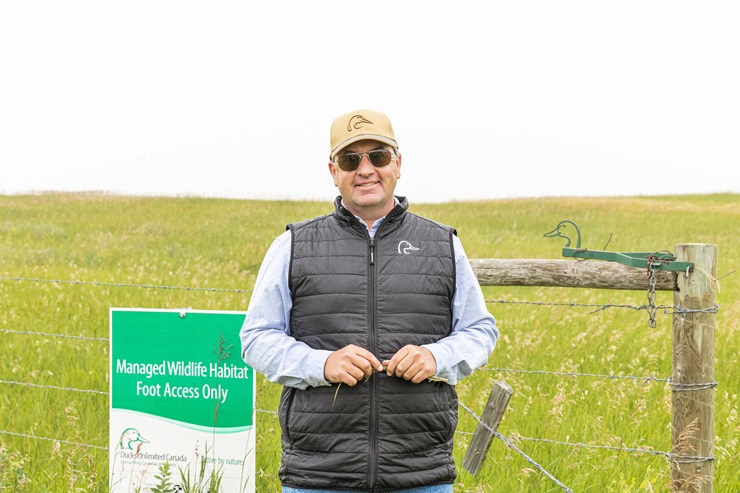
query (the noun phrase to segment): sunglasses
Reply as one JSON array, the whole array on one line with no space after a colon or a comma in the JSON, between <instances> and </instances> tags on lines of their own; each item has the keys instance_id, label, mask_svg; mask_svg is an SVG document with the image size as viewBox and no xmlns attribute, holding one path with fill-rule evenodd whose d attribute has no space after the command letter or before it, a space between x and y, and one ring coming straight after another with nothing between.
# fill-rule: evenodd
<instances>
[{"instance_id":1,"label":"sunglasses","mask_svg":"<svg viewBox=\"0 0 740 493\"><path fill-rule=\"evenodd\" d=\"M363 153L348 153L340 155L335 158L335 161L341 170L348 172L355 171L359 166L363 156L367 156L372 165L376 167L385 167L390 163L394 154L393 152L387 149L378 149Z\"/></svg>"}]
</instances>

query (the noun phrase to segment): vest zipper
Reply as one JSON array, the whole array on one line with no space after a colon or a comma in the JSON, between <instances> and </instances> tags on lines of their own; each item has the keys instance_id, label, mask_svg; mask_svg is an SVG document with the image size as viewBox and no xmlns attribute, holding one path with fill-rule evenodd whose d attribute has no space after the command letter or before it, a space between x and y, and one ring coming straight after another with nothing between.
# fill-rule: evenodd
<instances>
[{"instance_id":1,"label":"vest zipper","mask_svg":"<svg viewBox=\"0 0 740 493\"><path fill-rule=\"evenodd\" d=\"M378 381L377 377L371 379L370 400L370 455L368 477L368 488L373 490L375 486L377 471L378 428L377 403ZM369 341L370 345L370 353L377 354L377 344L376 340L377 336L376 325L376 299L377 293L375 263L375 238L369 238L369 276L368 283L370 291L368 298L368 317L370 333Z\"/></svg>"}]
</instances>

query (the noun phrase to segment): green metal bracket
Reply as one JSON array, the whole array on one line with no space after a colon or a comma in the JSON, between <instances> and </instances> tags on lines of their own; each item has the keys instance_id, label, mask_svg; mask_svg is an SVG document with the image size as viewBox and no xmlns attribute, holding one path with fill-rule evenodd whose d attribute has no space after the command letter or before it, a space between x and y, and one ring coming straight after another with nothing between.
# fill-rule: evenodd
<instances>
[{"instance_id":1,"label":"green metal bracket","mask_svg":"<svg viewBox=\"0 0 740 493\"><path fill-rule=\"evenodd\" d=\"M581 248L581 233L575 222L568 220L563 220L554 229L543 236L548 237L561 237L568 240L562 251L563 257L572 257L578 259L592 259L617 262L629 266L639 268L646 268L650 267L657 270L682 271L688 272L693 269L694 264L690 262L678 262L673 254L666 251L644 252L614 252ZM571 228L575 230L576 236L576 248L570 248L571 238L567 234Z\"/></svg>"}]
</instances>

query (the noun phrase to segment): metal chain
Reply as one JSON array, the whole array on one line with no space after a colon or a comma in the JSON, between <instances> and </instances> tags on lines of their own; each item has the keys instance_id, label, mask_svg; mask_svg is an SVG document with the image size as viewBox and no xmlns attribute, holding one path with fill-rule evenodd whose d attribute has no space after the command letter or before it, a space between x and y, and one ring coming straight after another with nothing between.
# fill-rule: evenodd
<instances>
[{"instance_id":1,"label":"metal chain","mask_svg":"<svg viewBox=\"0 0 740 493\"><path fill-rule=\"evenodd\" d=\"M647 294L648 304L647 310L649 315L649 328L656 328L656 320L655 318L657 310L655 303L656 297L656 287L657 279L655 273L654 261L657 259L657 255L650 255L647 260L647 266L648 288Z\"/></svg>"}]
</instances>

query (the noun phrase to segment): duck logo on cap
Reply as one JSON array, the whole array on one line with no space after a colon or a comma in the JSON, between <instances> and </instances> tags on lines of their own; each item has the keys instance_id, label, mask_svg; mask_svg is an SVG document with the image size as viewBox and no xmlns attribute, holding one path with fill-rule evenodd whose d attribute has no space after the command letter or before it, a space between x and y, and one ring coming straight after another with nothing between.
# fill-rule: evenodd
<instances>
[{"instance_id":1,"label":"duck logo on cap","mask_svg":"<svg viewBox=\"0 0 740 493\"><path fill-rule=\"evenodd\" d=\"M349 121L347 127L347 131L350 132L353 130L357 130L361 129L363 124L374 124L362 116L358 114L353 116Z\"/></svg>"}]
</instances>

